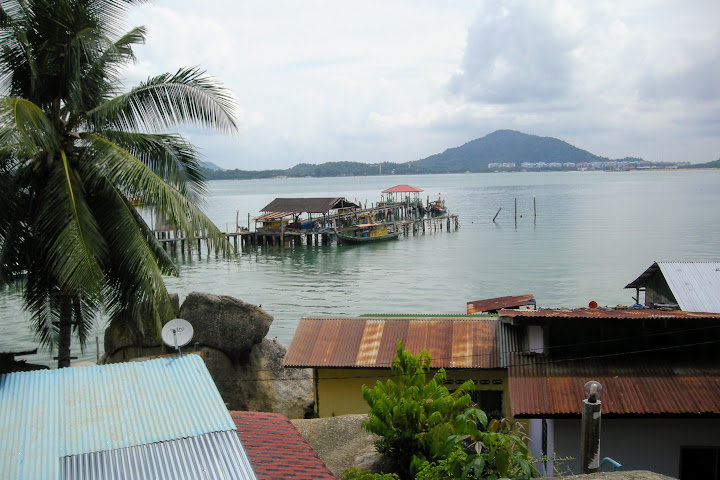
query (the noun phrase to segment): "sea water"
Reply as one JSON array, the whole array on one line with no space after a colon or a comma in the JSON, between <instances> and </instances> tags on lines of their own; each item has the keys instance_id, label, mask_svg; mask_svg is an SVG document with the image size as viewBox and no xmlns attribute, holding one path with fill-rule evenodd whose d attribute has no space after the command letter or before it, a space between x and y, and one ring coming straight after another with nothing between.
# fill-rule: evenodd
<instances>
[{"instance_id":1,"label":"sea water","mask_svg":"<svg viewBox=\"0 0 720 480\"><path fill-rule=\"evenodd\" d=\"M678 170L672 171L515 173L210 181L206 212L222 231L234 231L237 225L244 226L276 197L345 197L369 206L380 200L380 191L398 184L409 184L423 189L422 198L444 196L450 212L459 216L460 228L402 237L397 241L350 246L243 247L236 262L206 255L178 259L180 276L166 279L168 290L184 296L193 291L232 296L260 306L275 318L268 335L288 345L300 316L349 316L370 313L464 314L468 300L533 293L539 307L583 307L593 300L608 306L633 304L634 290L623 289L655 261L720 260L720 170ZM0 350L22 350L37 347L19 292L8 288L0 294ZM95 335L102 351L102 324L98 326L83 355L75 343L72 353L89 362L96 360ZM43 350L24 359L52 365L51 353Z\"/></svg>"}]
</instances>

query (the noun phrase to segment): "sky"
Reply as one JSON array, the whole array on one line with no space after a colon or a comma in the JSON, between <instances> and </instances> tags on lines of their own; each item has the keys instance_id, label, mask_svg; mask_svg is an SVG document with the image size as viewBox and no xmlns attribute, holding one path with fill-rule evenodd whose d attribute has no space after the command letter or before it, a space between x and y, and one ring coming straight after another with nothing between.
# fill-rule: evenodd
<instances>
[{"instance_id":1,"label":"sky","mask_svg":"<svg viewBox=\"0 0 720 480\"><path fill-rule=\"evenodd\" d=\"M330 161L405 162L420 159L503 129L557 138L597 155L610 158L639 157L652 161L704 163L720 158L720 2L716 0L655 1L644 0L594 1L370 0L358 1L288 0L159 0L130 8L126 28L142 25L147 28L146 44L135 47L137 62L124 71L127 88L151 76L189 66L199 66L231 91L237 103L238 132L230 138L192 125L179 130L202 151L205 159L227 169L259 170Z\"/></svg>"}]
</instances>

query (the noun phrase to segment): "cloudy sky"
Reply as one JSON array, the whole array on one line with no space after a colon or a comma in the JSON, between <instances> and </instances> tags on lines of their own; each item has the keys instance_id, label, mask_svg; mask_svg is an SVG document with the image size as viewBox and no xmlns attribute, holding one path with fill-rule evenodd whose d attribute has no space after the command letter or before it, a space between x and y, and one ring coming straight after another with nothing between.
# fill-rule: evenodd
<instances>
[{"instance_id":1,"label":"cloudy sky","mask_svg":"<svg viewBox=\"0 0 720 480\"><path fill-rule=\"evenodd\" d=\"M361 2L340 0L235 0L156 0L151 4L132 8L127 26L145 25L148 30L146 45L137 47L138 63L125 71L130 86L151 75L197 65L219 79L236 97L240 132L232 139L194 128L182 130L203 152L206 159L226 168L256 170L330 161L403 162L419 159L505 128L558 138L598 155L613 158L635 156L654 161L706 162L720 158L720 6L719 0L652 1L648 0L589 1L367 0Z\"/></svg>"}]
</instances>

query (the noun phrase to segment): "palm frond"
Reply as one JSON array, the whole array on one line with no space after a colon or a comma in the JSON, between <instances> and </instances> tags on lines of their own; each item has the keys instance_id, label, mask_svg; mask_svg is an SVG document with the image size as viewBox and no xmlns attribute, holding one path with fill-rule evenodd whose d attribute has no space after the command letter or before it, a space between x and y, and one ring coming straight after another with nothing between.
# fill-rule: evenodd
<instances>
[{"instance_id":1,"label":"palm frond","mask_svg":"<svg viewBox=\"0 0 720 480\"><path fill-rule=\"evenodd\" d=\"M113 131L102 131L102 137L122 148L145 164L164 181L175 188L192 202L202 207L205 203L206 185L199 152L185 139L181 135L167 134L154 134L132 133ZM134 194L129 196L138 196Z\"/></svg>"},{"instance_id":2,"label":"palm frond","mask_svg":"<svg viewBox=\"0 0 720 480\"><path fill-rule=\"evenodd\" d=\"M178 125L193 123L216 129L224 133L233 133L237 131L234 109L235 105L231 94L219 85L215 80L196 68L184 68L173 74L166 73L149 79L126 94L117 97L99 106L88 114L91 125L109 125L112 130L159 132Z\"/></svg>"},{"instance_id":3,"label":"palm frond","mask_svg":"<svg viewBox=\"0 0 720 480\"><path fill-rule=\"evenodd\" d=\"M159 211L181 232L190 240L198 235L207 237L211 248L225 256L230 256L234 253L229 241L203 212L177 189L167 183L139 159L117 145L97 135L87 133L82 137L92 144L95 153L94 157L103 170L108 180L130 196L139 196Z\"/></svg>"},{"instance_id":4,"label":"palm frond","mask_svg":"<svg viewBox=\"0 0 720 480\"><path fill-rule=\"evenodd\" d=\"M59 142L53 124L41 109L32 102L21 98L5 97L0 97L0 144L14 151L16 157L25 158L33 158L38 156L41 151L54 152L59 149Z\"/></svg>"},{"instance_id":5,"label":"palm frond","mask_svg":"<svg viewBox=\"0 0 720 480\"><path fill-rule=\"evenodd\" d=\"M64 151L61 151L61 161L56 162L53 168L49 169L45 185L39 194L37 200L38 213L30 227L35 238L47 242L42 257L48 272L57 287L66 292L81 292L89 297L100 294L104 280L101 266L97 261L107 256L107 248L96 221L87 204L81 183L76 172L72 169Z\"/></svg>"}]
</instances>

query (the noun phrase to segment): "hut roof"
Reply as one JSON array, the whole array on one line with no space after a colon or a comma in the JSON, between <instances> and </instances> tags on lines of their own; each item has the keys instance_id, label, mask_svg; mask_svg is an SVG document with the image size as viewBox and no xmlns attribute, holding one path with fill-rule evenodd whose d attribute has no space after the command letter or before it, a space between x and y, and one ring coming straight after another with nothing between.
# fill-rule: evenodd
<instances>
[{"instance_id":1,"label":"hut roof","mask_svg":"<svg viewBox=\"0 0 720 480\"><path fill-rule=\"evenodd\" d=\"M341 197L325 198L277 198L269 204L261 209L262 212L280 212L303 213L328 213L330 210L344 208L358 208L360 206Z\"/></svg>"},{"instance_id":2,"label":"hut roof","mask_svg":"<svg viewBox=\"0 0 720 480\"><path fill-rule=\"evenodd\" d=\"M385 190L381 193L404 193L419 192L423 192L424 190L405 184L400 184L402 185L397 185Z\"/></svg>"}]
</instances>

